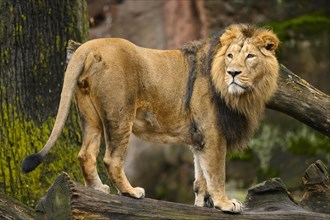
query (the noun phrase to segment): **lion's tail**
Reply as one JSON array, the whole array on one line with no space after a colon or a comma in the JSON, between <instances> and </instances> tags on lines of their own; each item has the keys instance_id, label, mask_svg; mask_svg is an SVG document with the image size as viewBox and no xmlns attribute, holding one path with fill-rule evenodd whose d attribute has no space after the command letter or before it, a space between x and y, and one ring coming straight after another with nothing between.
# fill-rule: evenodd
<instances>
[{"instance_id":1,"label":"lion's tail","mask_svg":"<svg viewBox=\"0 0 330 220\"><path fill-rule=\"evenodd\" d=\"M71 102L77 82L78 78L83 70L86 57L87 57L88 51L83 49L83 51L78 54L74 53L69 63L65 74L61 96L59 107L54 126L50 136L47 142L44 146L42 150L37 153L27 156L24 160L22 164L22 171L25 173L31 172L33 170L41 163L50 151L53 146L61 133L64 126L70 110Z\"/></svg>"}]
</instances>

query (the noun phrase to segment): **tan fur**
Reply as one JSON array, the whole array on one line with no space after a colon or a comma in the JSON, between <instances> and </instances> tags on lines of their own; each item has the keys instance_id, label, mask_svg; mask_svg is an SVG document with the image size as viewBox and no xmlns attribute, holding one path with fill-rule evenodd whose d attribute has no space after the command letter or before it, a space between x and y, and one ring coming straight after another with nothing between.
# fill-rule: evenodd
<instances>
[{"instance_id":1,"label":"tan fur","mask_svg":"<svg viewBox=\"0 0 330 220\"><path fill-rule=\"evenodd\" d=\"M131 133L147 141L161 143L181 143L192 145L195 161L195 180L194 185L196 196L195 206L205 206L205 197L209 196L215 207L224 211L235 212L242 212L242 204L236 200L229 200L225 193L225 176L226 138L217 123L220 117L227 117L218 113L217 107L214 103L215 93L220 93L219 98L223 98L230 112L239 112L234 114L242 114L246 119L250 137L266 104L275 90L278 73L278 64L274 54L279 41L271 31L264 29L258 29L245 25L233 25L228 28L220 38L212 57L211 72L206 74L201 74L206 64L198 65L190 101L190 108L186 109L183 104L186 95L187 85L191 65L185 54L179 50L156 50L141 48L123 39L99 39L90 41L82 45L74 54L66 71L59 114L69 114L64 109L68 109L73 91L81 120L83 135L83 145L79 155L80 162L87 185L108 193L108 186L103 185L97 173L96 162L101 139L105 139L106 149L104 161L110 178L122 194L137 198L144 198L144 189L137 187L132 187L126 178L123 167L128 140ZM47 154L63 125L66 115L61 115L58 119L48 145L40 154ZM198 62L203 63L208 50L212 49L208 42L195 49ZM238 82L244 89L233 85L230 90L228 83L233 78L226 72L230 70L242 72L237 76ZM247 138L243 137L240 145L246 144ZM246 58L249 53L255 56L250 59ZM227 58L229 53L233 55L232 59ZM233 121L233 127L237 121Z\"/></svg>"}]
</instances>

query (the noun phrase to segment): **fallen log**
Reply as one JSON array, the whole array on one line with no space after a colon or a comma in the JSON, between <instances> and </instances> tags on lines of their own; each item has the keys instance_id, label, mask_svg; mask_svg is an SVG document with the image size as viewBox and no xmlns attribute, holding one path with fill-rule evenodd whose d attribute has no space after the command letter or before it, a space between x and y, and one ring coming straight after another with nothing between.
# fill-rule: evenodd
<instances>
[{"instance_id":1,"label":"fallen log","mask_svg":"<svg viewBox=\"0 0 330 220\"><path fill-rule=\"evenodd\" d=\"M34 219L34 210L20 202L6 195L0 193L0 219L3 220L30 220Z\"/></svg>"},{"instance_id":2,"label":"fallen log","mask_svg":"<svg viewBox=\"0 0 330 220\"><path fill-rule=\"evenodd\" d=\"M303 197L299 204L303 208L310 211L330 214L330 180L328 172L326 166L322 163L323 162L319 160L309 166L302 178L302 180L304 187L304 192Z\"/></svg>"},{"instance_id":3,"label":"fallen log","mask_svg":"<svg viewBox=\"0 0 330 220\"><path fill-rule=\"evenodd\" d=\"M294 202L283 182L278 178L270 179L249 189L245 204L246 208L244 212L238 215L225 213L213 208L206 208L164 201L160 201L146 198L140 200L122 196L114 195L109 195L72 181L66 173L62 173L57 179L44 198L40 200L36 208L36 219L189 219L193 220L214 219L249 219L253 220L258 219L315 219L319 220L324 219L330 219L329 209L325 210L330 204L329 188L324 188L319 192L320 187L313 187L313 194L324 194L323 199L319 200L314 197L305 197L298 205ZM313 179L317 179L321 180L323 177L322 173L329 176L326 170L322 170L319 177L313 174ZM320 160L311 166L325 167ZM311 182L305 190L309 191L313 184ZM305 208L307 203L308 209ZM311 172L307 170L306 173Z\"/></svg>"},{"instance_id":4,"label":"fallen log","mask_svg":"<svg viewBox=\"0 0 330 220\"><path fill-rule=\"evenodd\" d=\"M277 91L274 95L269 103L268 102L267 108L281 112L286 114L317 130L318 131L330 137L330 96L329 96L315 88L306 81L302 79L289 70L283 65L281 65ZM67 63L74 52L81 44L70 40L67 49Z\"/></svg>"}]
</instances>

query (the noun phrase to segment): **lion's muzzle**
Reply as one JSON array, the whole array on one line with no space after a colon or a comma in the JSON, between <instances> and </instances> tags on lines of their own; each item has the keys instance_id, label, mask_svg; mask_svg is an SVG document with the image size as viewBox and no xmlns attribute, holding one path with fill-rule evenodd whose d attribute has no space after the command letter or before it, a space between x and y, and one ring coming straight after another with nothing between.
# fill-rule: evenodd
<instances>
[{"instance_id":1,"label":"lion's muzzle","mask_svg":"<svg viewBox=\"0 0 330 220\"><path fill-rule=\"evenodd\" d=\"M230 70L226 72L233 77L233 78L241 73L243 71L234 70Z\"/></svg>"}]
</instances>

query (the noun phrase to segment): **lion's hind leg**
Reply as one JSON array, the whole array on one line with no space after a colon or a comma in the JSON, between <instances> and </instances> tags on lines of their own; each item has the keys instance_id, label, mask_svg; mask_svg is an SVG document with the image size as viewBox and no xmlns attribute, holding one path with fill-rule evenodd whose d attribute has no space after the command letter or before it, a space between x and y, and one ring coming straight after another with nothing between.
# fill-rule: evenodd
<instances>
[{"instance_id":1,"label":"lion's hind leg","mask_svg":"<svg viewBox=\"0 0 330 220\"><path fill-rule=\"evenodd\" d=\"M124 161L127 149L130 133L131 135L132 127L133 123L128 120L125 116L126 120L122 118L121 120L110 120L106 119L105 125L105 134L106 150L104 158L104 163L107 169L108 174L110 178L116 186L119 192L119 194L135 198L144 198L145 192L143 188L137 187L132 187L127 178L124 171Z\"/></svg>"},{"instance_id":2,"label":"lion's hind leg","mask_svg":"<svg viewBox=\"0 0 330 220\"><path fill-rule=\"evenodd\" d=\"M76 95L77 109L79 111L80 121L82 132L82 146L78 155L78 157L83 174L85 183L85 185L98 190L102 191L106 193L110 193L109 186L102 183L97 171L97 157L99 153L99 149L103 131L102 124L94 107L89 96L86 96L78 92Z\"/></svg>"},{"instance_id":3,"label":"lion's hind leg","mask_svg":"<svg viewBox=\"0 0 330 220\"><path fill-rule=\"evenodd\" d=\"M109 185L103 184L98 174L97 169L97 157L99 153L99 149L101 137L101 131L94 127L88 125L84 127L83 144L78 156L83 173L85 184L88 186L106 193L109 193Z\"/></svg>"}]
</instances>

